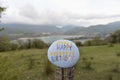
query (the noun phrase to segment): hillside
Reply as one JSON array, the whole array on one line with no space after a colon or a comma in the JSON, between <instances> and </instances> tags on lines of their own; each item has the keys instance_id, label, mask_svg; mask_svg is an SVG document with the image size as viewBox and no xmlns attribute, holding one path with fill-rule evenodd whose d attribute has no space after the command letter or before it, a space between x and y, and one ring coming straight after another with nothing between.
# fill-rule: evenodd
<instances>
[{"instance_id":1,"label":"hillside","mask_svg":"<svg viewBox=\"0 0 120 80\"><path fill-rule=\"evenodd\" d=\"M94 25L87 27L82 26L70 25L66 25L61 28L59 28L54 25L39 25L23 24L19 24L15 23L11 24L3 24L5 23L0 24L1 28L2 27L6 29L1 32L0 31L0 35L10 35L10 36L18 35L20 36L21 34L22 38L24 35L25 37L28 36L33 36L34 34L38 34L38 35L42 33L47 33L62 34L69 34L67 35L74 34L72 35L80 34L84 35L85 34L90 34L94 35L95 34L106 35L112 33L117 30L120 29L120 21L116 21L118 22L114 22L104 25Z\"/></svg>"},{"instance_id":2,"label":"hillside","mask_svg":"<svg viewBox=\"0 0 120 80\"><path fill-rule=\"evenodd\" d=\"M11 51L7 52L0 52L0 80L48 80L49 77L49 80L54 80L55 75L54 72L56 68L57 67L53 66L50 62L48 65L47 60L47 49L32 49L28 50ZM105 46L99 46L85 47L81 47L79 48L81 56L80 57L79 61L76 66L75 69L75 78L74 80L111 80L112 77L112 80L119 80L120 78L120 56L117 56L116 52L120 52L120 45L114 45L114 47L108 47L107 45ZM88 64L89 62L90 64L90 65ZM47 69L47 74L46 72ZM85 60L87 61L84 61Z\"/></svg>"},{"instance_id":3,"label":"hillside","mask_svg":"<svg viewBox=\"0 0 120 80\"><path fill-rule=\"evenodd\" d=\"M104 25L93 25L86 28L84 27L85 28L81 27L83 28L79 27L75 28L66 32L65 34L108 34L113 32L119 29L120 29L120 21L116 22L114 22Z\"/></svg>"},{"instance_id":4,"label":"hillside","mask_svg":"<svg viewBox=\"0 0 120 80\"><path fill-rule=\"evenodd\" d=\"M10 23L12 24L6 24L8 23L4 24L2 24L4 23L0 24L0 26L5 28L5 32L4 30L1 34L7 34L20 33L24 32L29 33L54 33L55 32L60 33L61 31L61 29L56 27L57 26L51 25L36 25L26 24L12 23L14 24Z\"/></svg>"}]
</instances>

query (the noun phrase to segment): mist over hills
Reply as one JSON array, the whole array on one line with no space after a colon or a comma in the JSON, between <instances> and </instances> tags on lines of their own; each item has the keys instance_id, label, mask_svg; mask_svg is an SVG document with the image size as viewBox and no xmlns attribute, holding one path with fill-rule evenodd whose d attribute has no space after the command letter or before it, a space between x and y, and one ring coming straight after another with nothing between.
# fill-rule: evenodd
<instances>
[{"instance_id":1,"label":"mist over hills","mask_svg":"<svg viewBox=\"0 0 120 80\"><path fill-rule=\"evenodd\" d=\"M87 27L82 26L70 25L63 26L62 28L59 28L54 25L36 25L26 24L10 23L12 24L8 23L10 24L6 23L2 23L1 22L0 27L2 27L6 29L0 32L0 35L7 35L16 34L20 34L26 36L24 35L28 36L32 36L34 34L46 33L50 33L51 35L51 33L64 34L70 35L73 34L73 35L78 34L108 34L113 32L119 29L120 29L120 21L116 21L118 22L114 22L104 25L95 25Z\"/></svg>"}]
</instances>

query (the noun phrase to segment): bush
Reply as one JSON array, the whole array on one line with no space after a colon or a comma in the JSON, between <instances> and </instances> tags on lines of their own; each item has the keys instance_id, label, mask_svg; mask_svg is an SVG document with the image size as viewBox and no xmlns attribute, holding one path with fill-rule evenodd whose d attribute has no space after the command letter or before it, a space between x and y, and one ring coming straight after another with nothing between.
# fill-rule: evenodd
<instances>
[{"instance_id":1,"label":"bush","mask_svg":"<svg viewBox=\"0 0 120 80\"><path fill-rule=\"evenodd\" d=\"M99 38L100 37L96 37L91 40L86 41L84 44L86 46L97 46L102 45L106 45L108 43L106 41Z\"/></svg>"},{"instance_id":2,"label":"bush","mask_svg":"<svg viewBox=\"0 0 120 80\"><path fill-rule=\"evenodd\" d=\"M46 44L42 41L37 39L36 38L33 42L35 48L43 49L44 48L48 47L47 44Z\"/></svg>"},{"instance_id":3,"label":"bush","mask_svg":"<svg viewBox=\"0 0 120 80\"><path fill-rule=\"evenodd\" d=\"M75 42L75 43L78 47L82 46L82 43L80 42Z\"/></svg>"},{"instance_id":4,"label":"bush","mask_svg":"<svg viewBox=\"0 0 120 80\"><path fill-rule=\"evenodd\" d=\"M90 40L85 42L84 41L84 46L92 46L92 41Z\"/></svg>"},{"instance_id":5,"label":"bush","mask_svg":"<svg viewBox=\"0 0 120 80\"><path fill-rule=\"evenodd\" d=\"M11 43L11 50L15 50L19 49L19 45L14 43Z\"/></svg>"},{"instance_id":6,"label":"bush","mask_svg":"<svg viewBox=\"0 0 120 80\"><path fill-rule=\"evenodd\" d=\"M0 37L0 49L1 53L3 51L15 50L19 49L17 50L25 49L29 49L36 48L41 49L46 48L49 46L46 44L42 41L38 39L32 40L28 39L27 41L19 40L18 41L14 43L14 42L11 43L8 37Z\"/></svg>"},{"instance_id":7,"label":"bush","mask_svg":"<svg viewBox=\"0 0 120 80\"><path fill-rule=\"evenodd\" d=\"M5 36L1 36L0 39L0 51L7 51L11 49L10 42L9 38L7 36L3 37Z\"/></svg>"},{"instance_id":8,"label":"bush","mask_svg":"<svg viewBox=\"0 0 120 80\"><path fill-rule=\"evenodd\" d=\"M20 45L19 49L28 49L35 48L42 49L48 47L47 44L46 44L42 41L38 39L32 40L28 39L26 42L22 41L18 41L19 45Z\"/></svg>"},{"instance_id":9,"label":"bush","mask_svg":"<svg viewBox=\"0 0 120 80\"><path fill-rule=\"evenodd\" d=\"M107 42L112 43L120 43L120 30L115 31L114 33L110 34L111 35L106 38Z\"/></svg>"}]
</instances>

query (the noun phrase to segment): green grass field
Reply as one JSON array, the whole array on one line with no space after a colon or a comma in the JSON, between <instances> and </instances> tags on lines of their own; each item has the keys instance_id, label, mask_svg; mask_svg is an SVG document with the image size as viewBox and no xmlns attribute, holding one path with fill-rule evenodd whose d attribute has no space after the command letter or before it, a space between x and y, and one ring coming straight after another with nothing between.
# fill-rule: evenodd
<instances>
[{"instance_id":1,"label":"green grass field","mask_svg":"<svg viewBox=\"0 0 120 80\"><path fill-rule=\"evenodd\" d=\"M47 63L47 49L31 49L29 50L23 50L4 52L0 52L0 80L54 80L54 76L55 76L54 72L56 67L54 65ZM80 52L80 56L81 54L79 61L75 67L75 75L74 80L120 80L120 45L115 45L112 47L110 47L107 45L103 46L99 46L81 47L79 48ZM48 67L52 67L53 70L51 72ZM46 70L48 69L49 71L47 72ZM118 56L117 54L118 52ZM47 73L49 74L46 74Z\"/></svg>"}]
</instances>

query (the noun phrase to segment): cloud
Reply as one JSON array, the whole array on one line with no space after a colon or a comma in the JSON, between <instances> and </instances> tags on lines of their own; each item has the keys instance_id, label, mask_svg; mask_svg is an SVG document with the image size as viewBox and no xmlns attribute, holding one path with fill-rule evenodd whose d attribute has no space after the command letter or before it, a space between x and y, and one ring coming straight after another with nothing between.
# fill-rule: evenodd
<instances>
[{"instance_id":1,"label":"cloud","mask_svg":"<svg viewBox=\"0 0 120 80\"><path fill-rule=\"evenodd\" d=\"M37 10L34 6L30 5L26 5L28 6L25 6L21 8L20 7L19 15L27 19L29 19L30 22L31 20L33 24L45 24L60 25L64 25L69 24L69 21L71 23L69 18L66 13L62 12L64 13L60 12L62 13L54 11L43 8L39 8L39 10Z\"/></svg>"},{"instance_id":2,"label":"cloud","mask_svg":"<svg viewBox=\"0 0 120 80\"><path fill-rule=\"evenodd\" d=\"M38 18L39 15L38 11L32 6L30 5L26 5L21 8L20 9L19 14L24 17L32 19L34 19Z\"/></svg>"},{"instance_id":3,"label":"cloud","mask_svg":"<svg viewBox=\"0 0 120 80\"><path fill-rule=\"evenodd\" d=\"M100 19L112 18L116 18L120 17L120 14L109 15L103 14L105 15L101 14L91 14L85 15L73 14L68 14L69 17L75 19L80 19L87 20Z\"/></svg>"},{"instance_id":4,"label":"cloud","mask_svg":"<svg viewBox=\"0 0 120 80\"><path fill-rule=\"evenodd\" d=\"M118 20L120 20L120 15L118 14L100 14L102 13L98 14L86 14L74 13L70 11L62 11L54 10L44 7L37 7L31 4L25 4L25 5L18 7L9 7L6 12L7 13L2 20L4 21L2 22L7 22L12 23L10 22L14 23L13 22L19 23L36 24L47 24L59 26L70 25L72 25L85 26L99 24L106 24L106 23Z\"/></svg>"}]
</instances>

